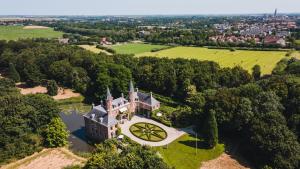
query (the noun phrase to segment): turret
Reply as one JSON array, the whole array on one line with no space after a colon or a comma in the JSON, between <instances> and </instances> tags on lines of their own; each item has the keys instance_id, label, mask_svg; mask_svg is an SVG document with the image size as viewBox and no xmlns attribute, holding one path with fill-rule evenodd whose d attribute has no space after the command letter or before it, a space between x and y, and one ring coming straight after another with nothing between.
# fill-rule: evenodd
<instances>
[{"instance_id":1,"label":"turret","mask_svg":"<svg viewBox=\"0 0 300 169\"><path fill-rule=\"evenodd\" d=\"M109 114L111 112L113 108L112 105L113 98L108 87L107 88L107 93L106 104L106 108Z\"/></svg>"},{"instance_id":2,"label":"turret","mask_svg":"<svg viewBox=\"0 0 300 169\"><path fill-rule=\"evenodd\" d=\"M131 81L130 80L129 89L129 100L130 102L135 100L134 95L135 91L134 90L133 82Z\"/></svg>"},{"instance_id":3,"label":"turret","mask_svg":"<svg viewBox=\"0 0 300 169\"><path fill-rule=\"evenodd\" d=\"M134 82L130 81L129 88L129 98L130 106L129 110L130 109L129 111L132 113L134 113L136 108L135 98L136 96L136 91L135 93L133 83Z\"/></svg>"}]
</instances>

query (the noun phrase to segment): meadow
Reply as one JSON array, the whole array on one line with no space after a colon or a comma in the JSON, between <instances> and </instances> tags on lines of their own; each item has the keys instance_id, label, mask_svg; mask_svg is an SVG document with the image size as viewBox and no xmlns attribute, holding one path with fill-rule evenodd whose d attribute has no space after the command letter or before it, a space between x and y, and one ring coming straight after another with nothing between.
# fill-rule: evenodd
<instances>
[{"instance_id":1,"label":"meadow","mask_svg":"<svg viewBox=\"0 0 300 169\"><path fill-rule=\"evenodd\" d=\"M219 156L224 152L224 146L223 144L219 144L213 149L207 149L202 147L202 140L198 138L197 140L197 144L198 146L196 150L196 138L190 135L186 134L171 143L167 146L161 147L155 147L154 149L158 151L162 156L164 160L169 166L174 167L177 169L199 169L201 165L202 162L217 158Z\"/></svg>"},{"instance_id":2,"label":"meadow","mask_svg":"<svg viewBox=\"0 0 300 169\"><path fill-rule=\"evenodd\" d=\"M53 28L45 28L41 29L37 28L26 29L25 30L23 26L0 26L0 40L16 40L20 39L37 38L55 38L62 37L63 33L62 32L54 31Z\"/></svg>"},{"instance_id":3,"label":"meadow","mask_svg":"<svg viewBox=\"0 0 300 169\"><path fill-rule=\"evenodd\" d=\"M277 62L284 58L287 52L281 51L257 51L239 50L233 51L222 49L211 49L200 47L176 47L169 49L163 50L156 52L148 52L137 54L135 55L139 57L144 56L164 57L173 58L180 58L195 59L213 61L218 63L222 67L233 67L238 65L242 67L252 73L252 67L257 64L261 66L261 70L262 74L270 74L275 66Z\"/></svg>"},{"instance_id":4,"label":"meadow","mask_svg":"<svg viewBox=\"0 0 300 169\"><path fill-rule=\"evenodd\" d=\"M102 49L97 48L96 45L80 45L78 46L82 48L90 51L98 54L98 53L102 52L108 54L106 55L110 55L112 54Z\"/></svg>"},{"instance_id":5,"label":"meadow","mask_svg":"<svg viewBox=\"0 0 300 169\"><path fill-rule=\"evenodd\" d=\"M146 44L140 43L127 43L129 44L124 44L114 45L110 48L114 49L118 54L138 54L146 52L151 52L151 50L156 49L163 49L168 47L169 46L161 45Z\"/></svg>"}]
</instances>

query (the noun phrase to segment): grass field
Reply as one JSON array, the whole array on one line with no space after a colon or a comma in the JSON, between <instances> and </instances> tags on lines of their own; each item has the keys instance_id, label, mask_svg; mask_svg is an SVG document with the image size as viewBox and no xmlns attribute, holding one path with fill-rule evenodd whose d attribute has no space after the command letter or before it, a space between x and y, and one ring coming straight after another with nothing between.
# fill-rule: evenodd
<instances>
[{"instance_id":1,"label":"grass field","mask_svg":"<svg viewBox=\"0 0 300 169\"><path fill-rule=\"evenodd\" d=\"M214 49L210 49L198 47L177 47L169 49L163 50L156 52L147 52L135 55L138 56L153 56L158 57L179 58L183 58L194 59L214 61L220 64L221 67L233 67L239 65L245 69L251 72L252 67L256 64L260 65L262 70L262 74L270 74L273 69L278 61L285 57L286 52L268 51L255 51L237 50L233 52L228 50Z\"/></svg>"},{"instance_id":2,"label":"grass field","mask_svg":"<svg viewBox=\"0 0 300 169\"><path fill-rule=\"evenodd\" d=\"M78 97L75 97L67 99L59 100L57 100L57 102L59 106L60 110L66 114L71 113L75 110L76 112L80 114L84 114L89 111L91 110L91 105L90 105L83 103L84 97L82 96Z\"/></svg>"},{"instance_id":3,"label":"grass field","mask_svg":"<svg viewBox=\"0 0 300 169\"><path fill-rule=\"evenodd\" d=\"M171 167L175 167L177 169L199 169L202 162L210 160L216 158L224 152L224 145L220 144L218 145L213 149L209 149L201 148L201 141L199 138L197 153L196 155L196 149L195 145L196 141L196 138L190 135L183 135L183 136L179 138L170 144L166 147L159 147L155 148L162 156L165 162L171 166Z\"/></svg>"},{"instance_id":4,"label":"grass field","mask_svg":"<svg viewBox=\"0 0 300 169\"><path fill-rule=\"evenodd\" d=\"M300 40L296 40L296 43L299 44L300 44Z\"/></svg>"},{"instance_id":5,"label":"grass field","mask_svg":"<svg viewBox=\"0 0 300 169\"><path fill-rule=\"evenodd\" d=\"M21 26L0 26L0 40L14 40L32 38L56 38L61 37L63 33L61 32L54 31L53 28L41 29L22 29L25 27Z\"/></svg>"},{"instance_id":6,"label":"grass field","mask_svg":"<svg viewBox=\"0 0 300 169\"><path fill-rule=\"evenodd\" d=\"M153 49L162 49L167 47L169 46L159 45L146 44L140 43L130 43L126 44L114 45L110 48L114 49L117 53L122 54L138 54L146 52L150 52Z\"/></svg>"},{"instance_id":7,"label":"grass field","mask_svg":"<svg viewBox=\"0 0 300 169\"><path fill-rule=\"evenodd\" d=\"M83 48L92 52L97 53L97 54L101 52L105 53L109 55L110 55L112 54L104 50L98 48L97 49L95 45L79 45L79 47Z\"/></svg>"}]
</instances>

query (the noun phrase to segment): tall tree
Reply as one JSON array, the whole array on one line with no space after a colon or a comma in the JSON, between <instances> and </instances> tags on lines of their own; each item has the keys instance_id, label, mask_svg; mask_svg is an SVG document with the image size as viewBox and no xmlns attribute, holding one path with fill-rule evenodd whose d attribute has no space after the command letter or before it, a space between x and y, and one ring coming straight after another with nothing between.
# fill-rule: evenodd
<instances>
[{"instance_id":1,"label":"tall tree","mask_svg":"<svg viewBox=\"0 0 300 169\"><path fill-rule=\"evenodd\" d=\"M12 63L10 63L9 66L9 78L13 80L15 82L19 82L20 80L20 76L16 69L15 70L15 65Z\"/></svg>"},{"instance_id":2,"label":"tall tree","mask_svg":"<svg viewBox=\"0 0 300 169\"><path fill-rule=\"evenodd\" d=\"M259 80L261 76L261 67L259 65L255 65L252 69L252 76L253 76L255 80Z\"/></svg>"},{"instance_id":3,"label":"tall tree","mask_svg":"<svg viewBox=\"0 0 300 169\"><path fill-rule=\"evenodd\" d=\"M218 131L217 122L215 116L215 112L214 110L210 110L208 113L207 120L205 122L204 130L204 134L205 142L209 148L213 148L217 145L218 141Z\"/></svg>"}]
</instances>

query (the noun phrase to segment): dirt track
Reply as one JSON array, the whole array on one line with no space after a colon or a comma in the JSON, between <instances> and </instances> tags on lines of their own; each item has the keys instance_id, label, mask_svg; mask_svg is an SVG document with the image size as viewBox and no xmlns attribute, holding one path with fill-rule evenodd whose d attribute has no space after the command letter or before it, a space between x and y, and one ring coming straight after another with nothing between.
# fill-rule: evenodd
<instances>
[{"instance_id":1,"label":"dirt track","mask_svg":"<svg viewBox=\"0 0 300 169\"><path fill-rule=\"evenodd\" d=\"M200 169L251 169L242 165L236 160L234 159L229 155L225 153L222 154L222 155L215 159L202 163L202 167L201 165Z\"/></svg>"},{"instance_id":2,"label":"dirt track","mask_svg":"<svg viewBox=\"0 0 300 169\"><path fill-rule=\"evenodd\" d=\"M24 85L25 84L19 83L15 85L18 87L16 88L20 89L20 93L23 95L31 94L46 93L47 93L47 91L46 87L40 86L29 88ZM79 97L80 95L80 93L76 93L72 90L71 89L67 89L59 88L58 92L59 93L55 96L52 97L56 100L59 100L66 99L74 97Z\"/></svg>"}]
</instances>

